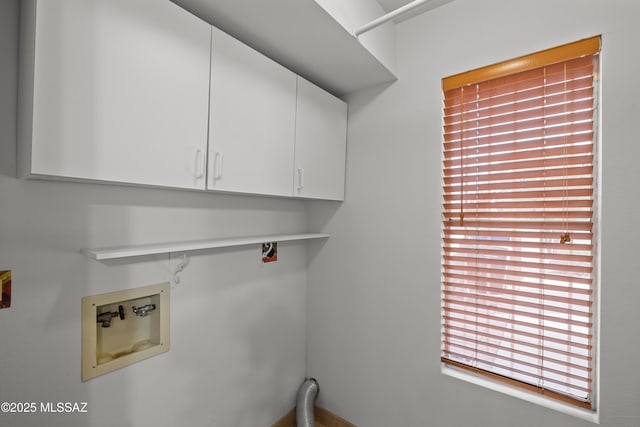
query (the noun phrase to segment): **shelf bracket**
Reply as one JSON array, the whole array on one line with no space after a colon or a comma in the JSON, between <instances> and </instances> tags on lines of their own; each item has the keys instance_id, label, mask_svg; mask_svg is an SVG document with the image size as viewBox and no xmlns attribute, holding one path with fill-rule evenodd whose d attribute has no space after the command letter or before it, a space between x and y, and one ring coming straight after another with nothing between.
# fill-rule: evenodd
<instances>
[{"instance_id":1,"label":"shelf bracket","mask_svg":"<svg viewBox=\"0 0 640 427\"><path fill-rule=\"evenodd\" d=\"M190 257L185 253L183 253L180 260L176 266L174 270L172 279L172 283L176 285L179 284L181 279L179 275L188 265L190 262Z\"/></svg>"}]
</instances>

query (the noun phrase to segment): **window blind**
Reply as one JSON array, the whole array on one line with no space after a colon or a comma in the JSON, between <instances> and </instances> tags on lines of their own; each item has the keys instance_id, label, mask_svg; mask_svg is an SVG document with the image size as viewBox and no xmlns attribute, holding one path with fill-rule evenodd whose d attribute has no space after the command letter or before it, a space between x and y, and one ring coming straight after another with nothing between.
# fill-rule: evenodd
<instances>
[{"instance_id":1,"label":"window blind","mask_svg":"<svg viewBox=\"0 0 640 427\"><path fill-rule=\"evenodd\" d=\"M443 79L444 102L442 284L442 361L587 408L592 408L593 395L594 213L594 118L600 37L595 37L492 66Z\"/></svg>"}]
</instances>

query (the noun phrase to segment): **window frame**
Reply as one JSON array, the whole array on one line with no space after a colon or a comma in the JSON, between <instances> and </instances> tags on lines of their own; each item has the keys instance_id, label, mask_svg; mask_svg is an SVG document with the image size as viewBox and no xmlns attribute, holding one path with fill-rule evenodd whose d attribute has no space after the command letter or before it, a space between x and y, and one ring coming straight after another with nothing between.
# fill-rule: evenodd
<instances>
[{"instance_id":1,"label":"window frame","mask_svg":"<svg viewBox=\"0 0 640 427\"><path fill-rule=\"evenodd\" d=\"M601 47L601 36L596 36L503 62L447 77L442 79L443 92L473 83L479 83L503 76L546 66L554 63L567 61L572 57L595 54L599 55L598 78L594 83L593 122L594 159L593 164L593 237L592 264L593 268L591 288L593 292L591 313L592 313L591 341L593 358L591 380L592 378L591 409L578 406L564 399L550 398L542 394L527 390L528 387L520 388L511 380L506 382L496 375L474 372L472 368L457 365L441 358L441 369L444 374L489 388L576 416L595 423L599 422L598 410L599 392L599 362L600 272L600 258L599 254L600 240L599 228L601 207L599 203L601 187L599 183L601 176L601 165L600 161L601 145L600 123L601 119L600 93L601 89L600 79L602 58ZM441 266L441 319L445 312L444 293L444 260ZM441 320L441 343L444 352L444 321ZM442 148L442 164L444 164L444 148ZM442 254L444 258L444 245L441 240ZM444 237L445 226L441 225L441 230ZM444 189L442 189L442 200L444 200ZM445 211L442 207L443 221Z\"/></svg>"}]
</instances>

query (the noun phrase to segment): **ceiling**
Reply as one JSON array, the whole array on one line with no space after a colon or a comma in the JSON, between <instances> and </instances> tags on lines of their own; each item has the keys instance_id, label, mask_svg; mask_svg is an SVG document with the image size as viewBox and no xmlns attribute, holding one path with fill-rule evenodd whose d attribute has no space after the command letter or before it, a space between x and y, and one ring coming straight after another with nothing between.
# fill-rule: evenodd
<instances>
[{"instance_id":1,"label":"ceiling","mask_svg":"<svg viewBox=\"0 0 640 427\"><path fill-rule=\"evenodd\" d=\"M171 0L179 5L321 87L340 97L366 87L395 80L395 75L334 19L314 0ZM385 9L392 10L411 1L405 0L378 0ZM431 0L410 15L423 12L453 0ZM411 16L404 15L398 19L404 20Z\"/></svg>"},{"instance_id":2,"label":"ceiling","mask_svg":"<svg viewBox=\"0 0 640 427\"><path fill-rule=\"evenodd\" d=\"M390 12L411 2L413 0L377 0L378 2L386 12Z\"/></svg>"}]
</instances>

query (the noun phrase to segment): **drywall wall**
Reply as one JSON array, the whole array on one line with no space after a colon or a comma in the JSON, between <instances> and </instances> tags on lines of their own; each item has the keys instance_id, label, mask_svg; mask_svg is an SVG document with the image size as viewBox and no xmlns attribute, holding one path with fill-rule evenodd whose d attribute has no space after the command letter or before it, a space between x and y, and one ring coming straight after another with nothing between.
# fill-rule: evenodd
<instances>
[{"instance_id":1,"label":"drywall wall","mask_svg":"<svg viewBox=\"0 0 640 427\"><path fill-rule=\"evenodd\" d=\"M81 297L106 292L168 281L172 264L166 256L149 257L136 261L101 263L79 254L81 248L156 242L306 231L307 215L304 201L74 183L20 180L15 178L18 18L19 0L0 1L0 204L0 270L13 270L13 295L11 308L0 310L0 402L36 403L36 413L0 413L0 426L104 427L109 426L175 426L242 427L268 426L293 407L298 386L305 379L306 253L305 243L281 243L278 262L262 266L257 246L194 252L179 284L171 290L171 351L84 383L81 379ZM86 413L45 413L39 403L76 402L87 402Z\"/></svg>"},{"instance_id":2,"label":"drywall wall","mask_svg":"<svg viewBox=\"0 0 640 427\"><path fill-rule=\"evenodd\" d=\"M358 28L385 14L385 11L376 0L359 0L346 2L341 0L314 0L351 34ZM395 46L395 23L389 22L360 36L358 39L363 46L383 65L394 74L396 69Z\"/></svg>"},{"instance_id":3,"label":"drywall wall","mask_svg":"<svg viewBox=\"0 0 640 427\"><path fill-rule=\"evenodd\" d=\"M640 425L640 377L635 356L640 352L640 335L634 332L640 323L637 255L640 251L640 230L630 226L640 208L636 183L640 181L640 170L635 164L640 154L637 132L640 89L634 82L640 73L640 59L636 53L640 32L636 19L640 14L640 3L630 0L542 0L534 2L519 0L458 0L397 25L398 82L360 92L350 97L346 202L335 211L317 204L311 211L311 226L332 233L332 239L322 248L315 248L309 271L308 312L308 374L318 379L321 386L319 404L358 425L369 427L451 427L464 426L485 427L590 426L588 422L440 374L440 317L441 83L442 77L594 35L603 34L601 119L601 224L599 228L601 260L600 411L601 425L608 427L634 427Z\"/></svg>"}]
</instances>

